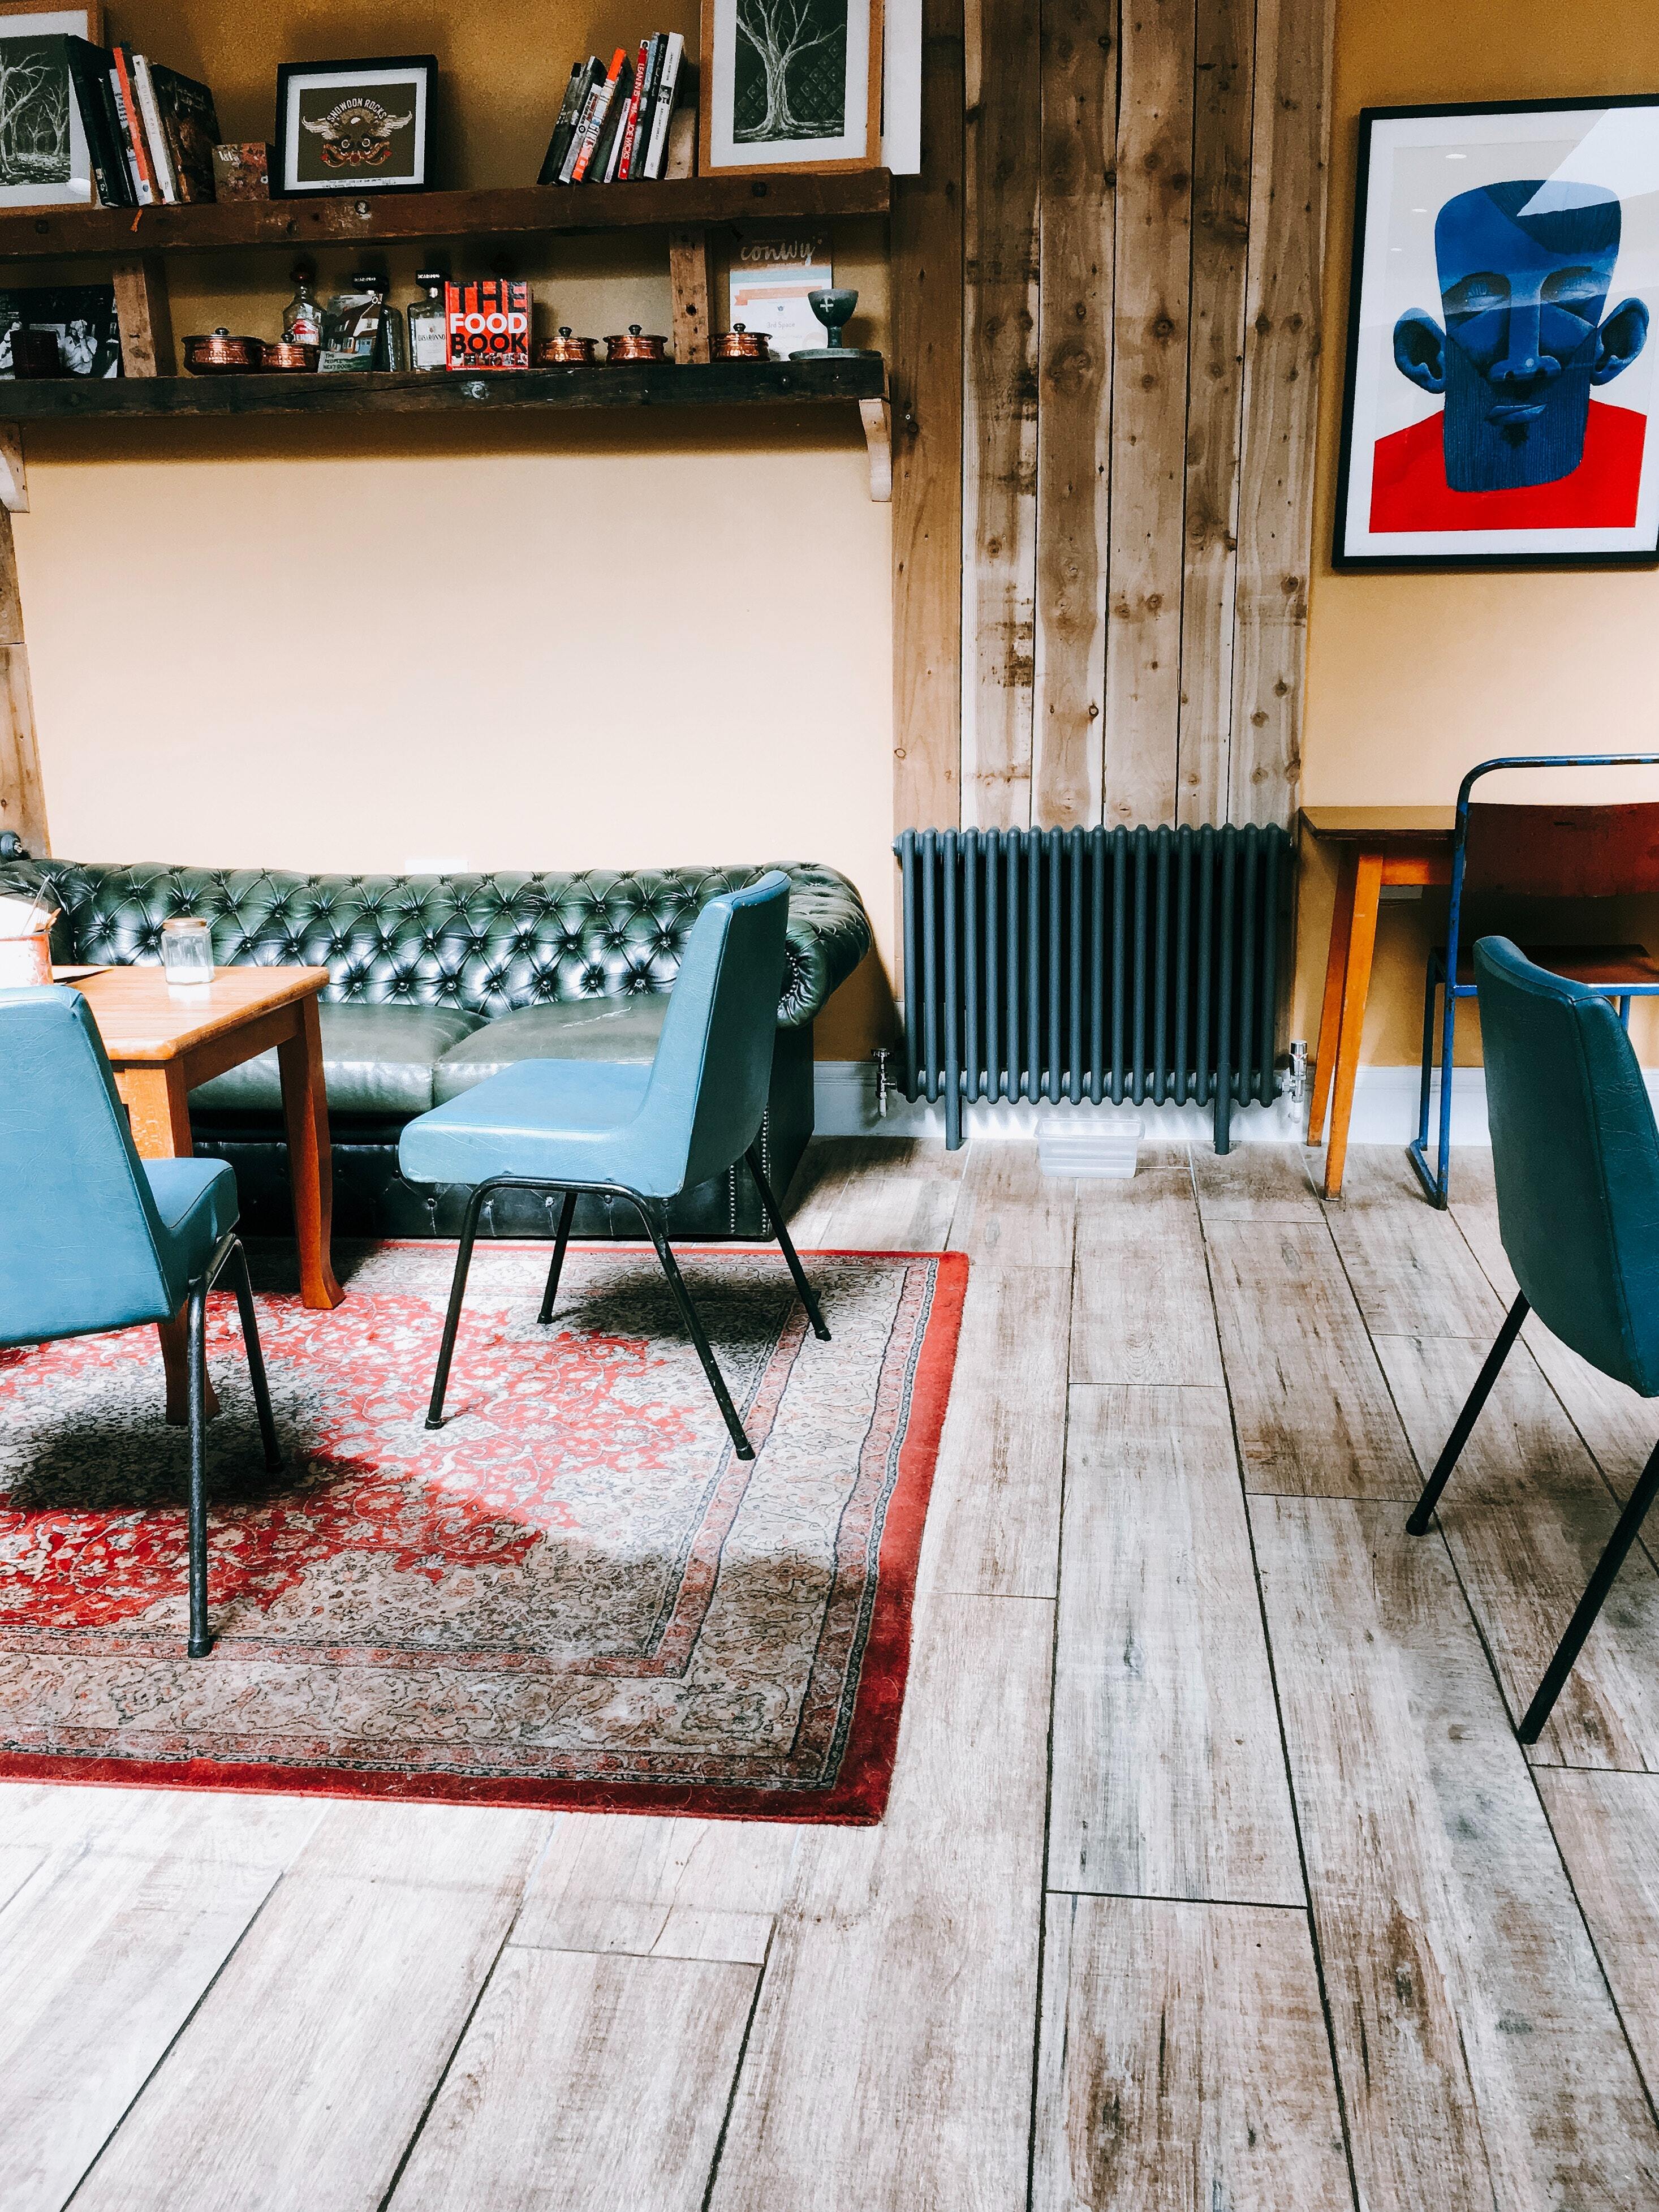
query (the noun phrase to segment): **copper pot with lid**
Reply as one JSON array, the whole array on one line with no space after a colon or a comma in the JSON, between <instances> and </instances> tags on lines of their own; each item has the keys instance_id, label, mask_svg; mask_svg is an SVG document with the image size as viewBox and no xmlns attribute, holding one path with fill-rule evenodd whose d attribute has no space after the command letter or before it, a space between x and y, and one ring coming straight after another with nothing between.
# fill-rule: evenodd
<instances>
[{"instance_id":1,"label":"copper pot with lid","mask_svg":"<svg viewBox=\"0 0 1659 2212\"><path fill-rule=\"evenodd\" d=\"M265 373L282 374L315 373L319 368L320 347L313 343L284 339L263 343L260 349L260 366Z\"/></svg>"},{"instance_id":2,"label":"copper pot with lid","mask_svg":"<svg viewBox=\"0 0 1659 2212\"><path fill-rule=\"evenodd\" d=\"M769 351L769 333L752 331L740 322L735 324L730 331L716 333L710 341L711 360L755 360L768 362L772 357Z\"/></svg>"},{"instance_id":3,"label":"copper pot with lid","mask_svg":"<svg viewBox=\"0 0 1659 2212\"><path fill-rule=\"evenodd\" d=\"M641 325L631 325L626 333L609 335L606 339L607 364L663 361L666 359L667 339L665 336L642 333Z\"/></svg>"},{"instance_id":4,"label":"copper pot with lid","mask_svg":"<svg viewBox=\"0 0 1659 2212\"><path fill-rule=\"evenodd\" d=\"M597 339L573 336L569 325L561 326L556 335L544 339L538 349L537 358L538 365L592 364L595 360Z\"/></svg>"},{"instance_id":5,"label":"copper pot with lid","mask_svg":"<svg viewBox=\"0 0 1659 2212\"><path fill-rule=\"evenodd\" d=\"M188 372L198 374L241 373L259 369L264 349L258 337L232 335L222 325L210 335L186 337L183 345L185 363Z\"/></svg>"}]
</instances>

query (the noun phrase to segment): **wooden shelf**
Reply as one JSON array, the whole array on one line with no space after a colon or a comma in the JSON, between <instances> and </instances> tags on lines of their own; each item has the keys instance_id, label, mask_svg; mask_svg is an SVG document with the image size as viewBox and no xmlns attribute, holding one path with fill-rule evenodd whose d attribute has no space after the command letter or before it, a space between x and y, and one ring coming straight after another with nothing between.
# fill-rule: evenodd
<instances>
[{"instance_id":1,"label":"wooden shelf","mask_svg":"<svg viewBox=\"0 0 1659 2212\"><path fill-rule=\"evenodd\" d=\"M274 247L291 251L374 242L566 234L885 215L890 207L890 173L882 170L751 178L706 177L574 187L529 186L441 192L331 196L325 200L282 200L131 209L24 209L0 213L0 257L31 258Z\"/></svg>"},{"instance_id":2,"label":"wooden shelf","mask_svg":"<svg viewBox=\"0 0 1659 2212\"><path fill-rule=\"evenodd\" d=\"M24 380L0 386L0 411L14 422L125 417L356 414L375 412L414 414L548 408L599 409L810 402L879 402L884 389L884 363L878 355L854 355L844 362L724 362L684 366L671 362L562 367L512 373L348 373L335 374Z\"/></svg>"}]
</instances>

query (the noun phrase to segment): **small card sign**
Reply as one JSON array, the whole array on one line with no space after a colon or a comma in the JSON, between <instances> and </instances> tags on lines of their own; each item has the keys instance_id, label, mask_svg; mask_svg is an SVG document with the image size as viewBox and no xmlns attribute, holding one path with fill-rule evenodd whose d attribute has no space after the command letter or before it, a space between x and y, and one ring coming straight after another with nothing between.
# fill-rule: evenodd
<instances>
[{"instance_id":1,"label":"small card sign","mask_svg":"<svg viewBox=\"0 0 1659 2212\"><path fill-rule=\"evenodd\" d=\"M737 238L730 272L730 328L740 322L748 329L769 334L774 356L786 360L793 350L822 347L826 333L806 301L809 291L832 288L834 281L829 236L795 227L744 229Z\"/></svg>"}]
</instances>

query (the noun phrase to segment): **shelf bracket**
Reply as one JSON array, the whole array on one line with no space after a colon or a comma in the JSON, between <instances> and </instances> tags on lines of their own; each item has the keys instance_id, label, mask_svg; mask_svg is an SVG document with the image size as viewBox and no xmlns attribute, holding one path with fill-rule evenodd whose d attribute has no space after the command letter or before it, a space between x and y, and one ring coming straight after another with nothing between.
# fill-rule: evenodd
<instances>
[{"instance_id":1,"label":"shelf bracket","mask_svg":"<svg viewBox=\"0 0 1659 2212\"><path fill-rule=\"evenodd\" d=\"M859 403L868 453L871 500L879 503L890 502L892 495L891 404L886 397L862 399Z\"/></svg>"}]
</instances>

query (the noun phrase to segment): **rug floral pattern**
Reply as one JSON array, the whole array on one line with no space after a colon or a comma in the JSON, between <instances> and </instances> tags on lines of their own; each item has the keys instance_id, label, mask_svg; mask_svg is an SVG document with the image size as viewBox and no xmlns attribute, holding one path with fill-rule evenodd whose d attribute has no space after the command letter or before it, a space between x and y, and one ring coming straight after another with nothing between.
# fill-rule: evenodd
<instances>
[{"instance_id":1,"label":"rug floral pattern","mask_svg":"<svg viewBox=\"0 0 1659 2212\"><path fill-rule=\"evenodd\" d=\"M392 1245L367 1255L333 1314L262 1294L259 1317L288 1468L264 1474L233 1300L212 1301L209 1356L224 1411L210 1431L211 1658L185 1658L184 1437L161 1422L160 1352L150 1329L0 1353L0 1771L238 1786L869 1819L884 1796L902 1691L914 1559L949 1378L964 1262L928 1255L818 1255L810 1261L833 1340L812 1338L775 1251L690 1253L686 1273L758 1455L738 1461L648 1250L575 1249L550 1328L536 1323L545 1251L514 1245L479 1250L441 1432L422 1426L452 1256L444 1246Z\"/></svg>"}]
</instances>

